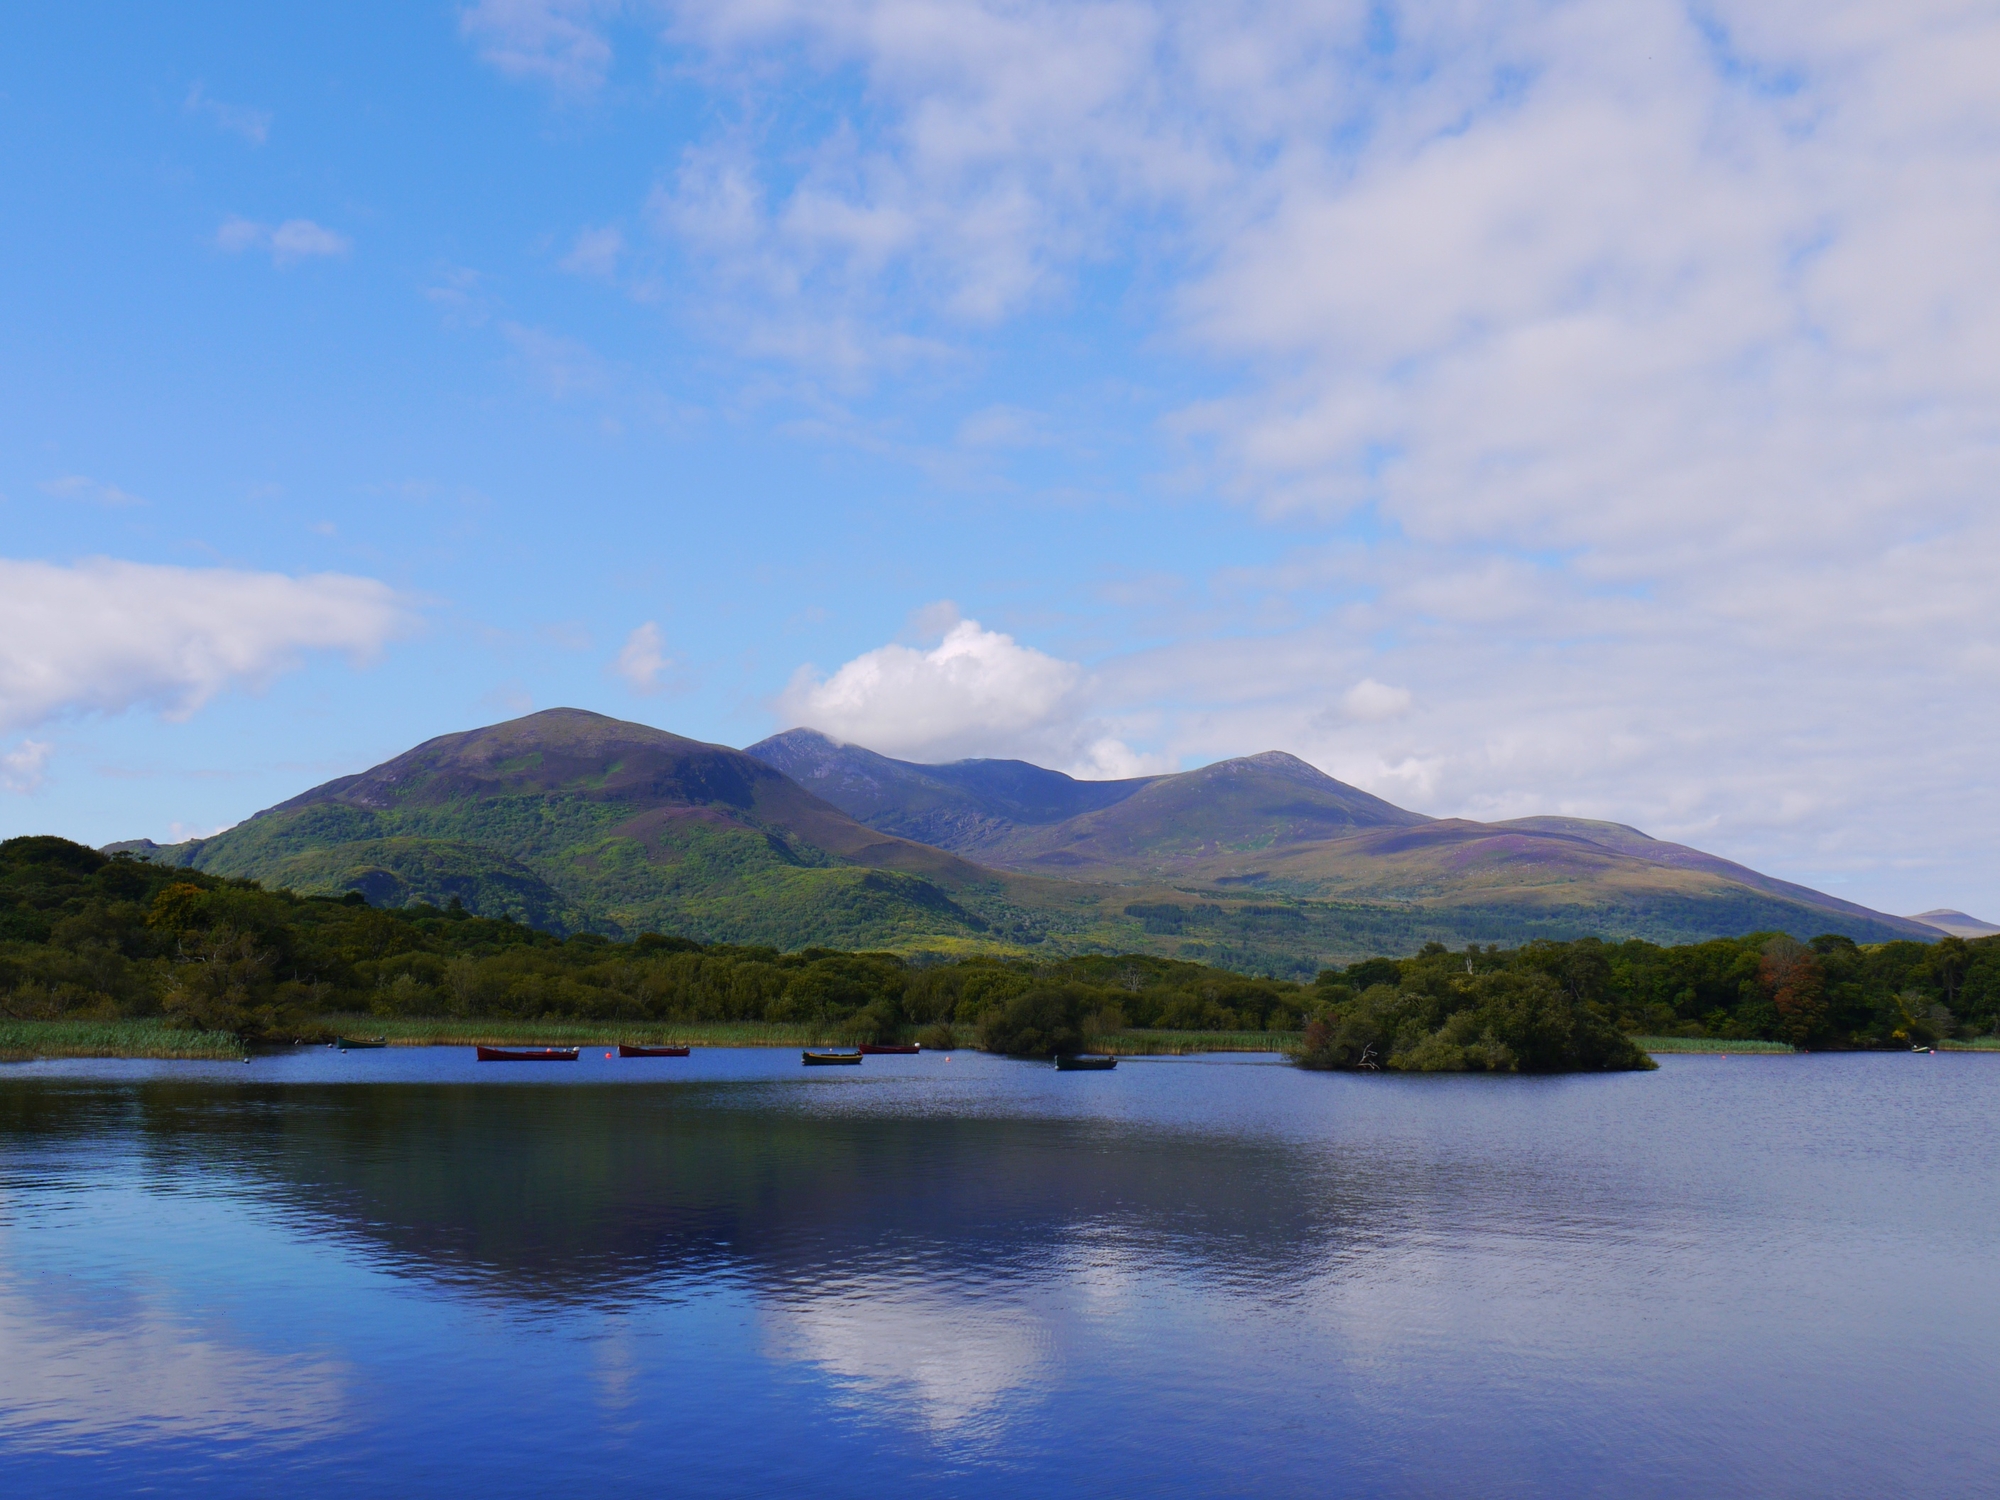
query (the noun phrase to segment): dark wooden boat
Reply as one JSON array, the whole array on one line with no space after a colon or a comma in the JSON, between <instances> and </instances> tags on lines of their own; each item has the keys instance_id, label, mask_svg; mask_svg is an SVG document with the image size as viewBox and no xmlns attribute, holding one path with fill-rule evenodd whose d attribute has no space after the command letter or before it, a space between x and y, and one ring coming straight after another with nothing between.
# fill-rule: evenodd
<instances>
[{"instance_id":1,"label":"dark wooden boat","mask_svg":"<svg viewBox=\"0 0 2000 1500\"><path fill-rule=\"evenodd\" d=\"M804 1065L855 1065L862 1061L863 1054L860 1050L850 1051L829 1051L808 1049L802 1052L802 1061Z\"/></svg>"},{"instance_id":2,"label":"dark wooden boat","mask_svg":"<svg viewBox=\"0 0 2000 1500\"><path fill-rule=\"evenodd\" d=\"M896 1044L864 1043L859 1045L858 1050L862 1055L915 1055L920 1052L919 1044Z\"/></svg>"},{"instance_id":3,"label":"dark wooden boat","mask_svg":"<svg viewBox=\"0 0 2000 1500\"><path fill-rule=\"evenodd\" d=\"M476 1047L478 1060L507 1062L518 1061L577 1061L579 1054L579 1047L502 1048L483 1046Z\"/></svg>"},{"instance_id":4,"label":"dark wooden boat","mask_svg":"<svg viewBox=\"0 0 2000 1500\"><path fill-rule=\"evenodd\" d=\"M1055 1060L1057 1069L1064 1071L1107 1071L1115 1068L1117 1059L1113 1056L1085 1055L1058 1055Z\"/></svg>"},{"instance_id":5,"label":"dark wooden boat","mask_svg":"<svg viewBox=\"0 0 2000 1500\"><path fill-rule=\"evenodd\" d=\"M690 1049L687 1045L675 1046L646 1046L620 1043L618 1047L619 1058L669 1058L686 1057L690 1055Z\"/></svg>"},{"instance_id":6,"label":"dark wooden boat","mask_svg":"<svg viewBox=\"0 0 2000 1500\"><path fill-rule=\"evenodd\" d=\"M386 1037L380 1037L371 1039L336 1037L335 1046L341 1051L386 1048L388 1044Z\"/></svg>"}]
</instances>

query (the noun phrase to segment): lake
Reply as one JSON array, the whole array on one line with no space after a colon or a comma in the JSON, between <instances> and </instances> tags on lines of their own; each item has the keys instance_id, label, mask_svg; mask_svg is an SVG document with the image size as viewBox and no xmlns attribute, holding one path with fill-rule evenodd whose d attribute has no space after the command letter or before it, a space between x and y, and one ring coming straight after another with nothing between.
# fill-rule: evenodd
<instances>
[{"instance_id":1,"label":"lake","mask_svg":"<svg viewBox=\"0 0 2000 1500\"><path fill-rule=\"evenodd\" d=\"M796 1052L700 1050L689 1060L493 1066L441 1047L342 1054L311 1048L241 1064L54 1062L0 1067L0 1489L7 1493L636 1495L1963 1496L2000 1489L2000 1056L1664 1056L1658 1073L1544 1078L1307 1075L1268 1057L1127 1059L1112 1073L1071 1073L969 1053L871 1058L859 1069L801 1069Z\"/></svg>"}]
</instances>

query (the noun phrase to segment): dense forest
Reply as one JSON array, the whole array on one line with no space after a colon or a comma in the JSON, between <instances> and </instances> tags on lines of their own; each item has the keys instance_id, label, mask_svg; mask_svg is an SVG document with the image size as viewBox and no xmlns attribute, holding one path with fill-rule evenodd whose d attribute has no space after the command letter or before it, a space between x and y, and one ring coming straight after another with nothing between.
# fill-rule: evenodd
<instances>
[{"instance_id":1,"label":"dense forest","mask_svg":"<svg viewBox=\"0 0 2000 1500\"><path fill-rule=\"evenodd\" d=\"M376 909L359 896L312 897L94 851L55 837L24 837L0 843L0 1014L13 1019L164 1017L193 1029L234 1031L250 1039L307 1032L327 1013L670 1022L821 1022L858 1041L905 1035L1043 1057L1128 1028L1298 1032L1302 1061L1322 1067L1525 1070L1643 1066L1628 1033L1780 1040L1809 1049L1904 1046L1990 1032L2000 1023L2000 939L1867 945L1831 936L1804 943L1767 933L1678 947L1583 940L1449 951L1434 943L1408 959L1373 958L1296 983L1158 957L958 958L698 943L650 933L622 943L589 933L559 937L513 922L427 906Z\"/></svg>"}]
</instances>

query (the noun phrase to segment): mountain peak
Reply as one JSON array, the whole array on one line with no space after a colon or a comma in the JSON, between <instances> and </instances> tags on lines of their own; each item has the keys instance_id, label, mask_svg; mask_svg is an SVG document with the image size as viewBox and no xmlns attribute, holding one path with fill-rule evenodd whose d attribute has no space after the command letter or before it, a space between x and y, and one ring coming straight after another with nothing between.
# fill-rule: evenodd
<instances>
[{"instance_id":1,"label":"mountain peak","mask_svg":"<svg viewBox=\"0 0 2000 1500\"><path fill-rule=\"evenodd\" d=\"M1967 938L1985 937L2000 934L2000 925L1989 923L1954 909L1940 908L1916 914L1909 919L1919 922L1952 936Z\"/></svg>"}]
</instances>

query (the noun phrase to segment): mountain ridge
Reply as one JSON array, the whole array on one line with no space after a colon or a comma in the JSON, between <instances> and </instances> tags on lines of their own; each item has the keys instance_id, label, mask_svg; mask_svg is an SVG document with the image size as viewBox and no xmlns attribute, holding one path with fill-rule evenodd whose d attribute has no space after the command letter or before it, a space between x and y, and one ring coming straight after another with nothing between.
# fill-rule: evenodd
<instances>
[{"instance_id":1,"label":"mountain ridge","mask_svg":"<svg viewBox=\"0 0 2000 1500\"><path fill-rule=\"evenodd\" d=\"M1267 972L1313 973L1323 963L1422 946L1599 935L1676 942L1760 930L1934 939L1936 929L1854 906L1618 825L1562 818L1484 825L1403 810L1276 750L1169 775L1090 783L1020 761L901 762L811 731L789 731L741 751L578 710L558 709L433 738L375 767L317 785L209 838L165 848L136 840L123 846L139 856L327 895L356 890L383 904L450 904L559 931L670 931L712 942L956 952L1148 952ZM790 760L811 785L803 785L771 760Z\"/></svg>"}]
</instances>

